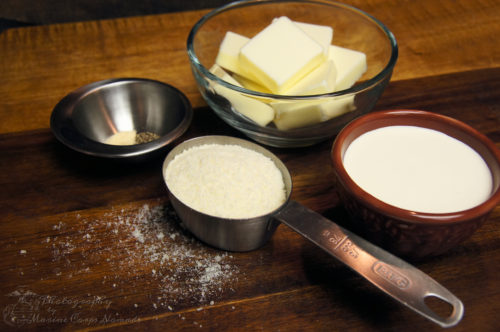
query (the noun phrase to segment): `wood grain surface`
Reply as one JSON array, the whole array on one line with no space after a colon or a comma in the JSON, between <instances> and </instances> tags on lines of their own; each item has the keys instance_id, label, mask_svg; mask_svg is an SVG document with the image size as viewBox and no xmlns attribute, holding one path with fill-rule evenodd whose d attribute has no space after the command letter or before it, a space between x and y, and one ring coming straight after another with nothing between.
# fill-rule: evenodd
<instances>
[{"instance_id":1,"label":"wood grain surface","mask_svg":"<svg viewBox=\"0 0 500 332\"><path fill-rule=\"evenodd\" d=\"M0 34L0 74L0 116L12 120L0 122L0 132L9 132L43 128L48 128L48 119L54 105L65 95L76 88L94 81L118 77L140 77L156 79L175 85L188 96L194 107L205 106L191 75L186 50L186 40L191 27L207 11L190 11L178 13L122 19L30 27L8 30ZM492 68L500 66L500 58L496 38L500 33L498 18L500 4L497 0L453 1L411 1L361 0L348 2L368 12L383 22L395 35L399 45L399 56L392 80L408 79L483 68Z\"/></svg>"},{"instance_id":2,"label":"wood grain surface","mask_svg":"<svg viewBox=\"0 0 500 332\"><path fill-rule=\"evenodd\" d=\"M185 48L185 41L190 28L206 11L190 11L161 15L13 29L0 33L0 251L0 308L3 312L0 330L72 330L257 331L374 331L437 331L441 329L381 293L359 276L284 225L280 226L270 242L260 249L249 253L227 253L203 245L181 227L169 203L161 172L162 155L142 164L105 162L74 153L58 143L48 128L50 113L60 98L79 86L101 79L130 76L153 78L175 85L187 95L195 108L194 122L181 140L208 134L242 136L217 118L201 99L191 75ZM393 78L375 109L400 108L423 109L451 116L467 123L483 133L500 146L500 55L495 37L500 33L499 1L394 1L347 1L372 14L388 25L399 41L400 55ZM446 254L413 264L452 291L465 304L465 317L452 331L499 331L500 325L497 315L500 310L500 207L496 207L487 223L469 239ZM286 150L271 148L291 171L294 185L293 199L348 228L349 220L338 201L333 182L329 152L332 139L312 147Z\"/></svg>"}]
</instances>

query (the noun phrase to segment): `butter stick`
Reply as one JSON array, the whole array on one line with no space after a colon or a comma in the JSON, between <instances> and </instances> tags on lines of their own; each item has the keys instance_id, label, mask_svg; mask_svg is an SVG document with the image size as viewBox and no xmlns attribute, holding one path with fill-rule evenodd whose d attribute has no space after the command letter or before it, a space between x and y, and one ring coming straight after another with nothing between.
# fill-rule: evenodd
<instances>
[{"instance_id":1,"label":"butter stick","mask_svg":"<svg viewBox=\"0 0 500 332\"><path fill-rule=\"evenodd\" d=\"M219 48L219 51L215 59L215 63L226 70L240 75L243 73L240 67L239 54L241 49L250 39L246 37L236 33L228 31L225 36Z\"/></svg>"},{"instance_id":2,"label":"butter stick","mask_svg":"<svg viewBox=\"0 0 500 332\"><path fill-rule=\"evenodd\" d=\"M287 17L280 17L260 32L241 48L240 55L240 67L244 72L244 76L254 80L267 88L274 93L280 94L290 88L307 74L326 60L323 47L310 37Z\"/></svg>"},{"instance_id":3,"label":"butter stick","mask_svg":"<svg viewBox=\"0 0 500 332\"><path fill-rule=\"evenodd\" d=\"M307 95L322 94L332 92L335 90L336 82L336 67L333 61L329 60L330 61L326 61L309 73L289 89L283 92L284 95Z\"/></svg>"},{"instance_id":4,"label":"butter stick","mask_svg":"<svg viewBox=\"0 0 500 332\"><path fill-rule=\"evenodd\" d=\"M271 122L274 119L275 113L274 109L268 105L258 100L231 89L215 83L211 86L215 92L227 99L230 103L233 109L261 126L265 126ZM237 86L242 86L236 80L219 66L216 64L211 67L210 72L211 72L218 77L227 82Z\"/></svg>"},{"instance_id":5,"label":"butter stick","mask_svg":"<svg viewBox=\"0 0 500 332\"><path fill-rule=\"evenodd\" d=\"M309 36L313 39L324 48L325 55L328 55L329 51L329 47L332 42L334 31L332 27L308 23L298 22L294 21L295 24L305 32Z\"/></svg>"},{"instance_id":6,"label":"butter stick","mask_svg":"<svg viewBox=\"0 0 500 332\"><path fill-rule=\"evenodd\" d=\"M354 95L344 96L326 100L325 99L300 101L282 102L271 103L276 112L274 123L279 130L288 130L306 126L326 121L339 116L356 109L354 102Z\"/></svg>"},{"instance_id":7,"label":"butter stick","mask_svg":"<svg viewBox=\"0 0 500 332\"><path fill-rule=\"evenodd\" d=\"M320 107L321 103L320 101L292 101L288 102L277 102L272 104L272 105L276 112L276 116L274 120L274 123L279 130L288 130L306 126L321 122L322 120L322 115Z\"/></svg>"},{"instance_id":8,"label":"butter stick","mask_svg":"<svg viewBox=\"0 0 500 332\"><path fill-rule=\"evenodd\" d=\"M367 64L366 55L361 52L333 45L330 45L329 58L335 63L337 76L336 79L335 90L338 91L352 87L361 77L367 71Z\"/></svg>"}]
</instances>

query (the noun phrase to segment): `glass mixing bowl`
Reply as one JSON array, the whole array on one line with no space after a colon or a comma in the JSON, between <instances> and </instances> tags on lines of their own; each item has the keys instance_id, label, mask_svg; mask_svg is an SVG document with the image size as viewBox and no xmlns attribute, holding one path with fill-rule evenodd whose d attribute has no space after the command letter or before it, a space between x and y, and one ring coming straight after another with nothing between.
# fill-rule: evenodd
<instances>
[{"instance_id":1,"label":"glass mixing bowl","mask_svg":"<svg viewBox=\"0 0 500 332\"><path fill-rule=\"evenodd\" d=\"M188 54L194 76L202 96L220 118L252 139L266 145L278 147L296 147L312 145L325 140L335 135L349 122L355 118L372 110L388 83L397 60L398 52L397 44L394 36L380 21L368 14L351 6L331 1L317 0L313 1L240 1L231 3L209 12L196 23L188 36L187 45ZM294 21L333 27L334 33L332 44L365 53L367 60L367 70L357 83L350 88L326 94L300 96L278 95L250 90L227 82L213 74L210 70L214 63L221 43L228 30L250 38L270 24L273 19L282 16L286 16ZM262 127L238 111L239 105L234 102L235 96L271 105L281 104L289 108L299 104L329 107L336 116L324 121L306 126L281 131L272 123Z\"/></svg>"}]
</instances>

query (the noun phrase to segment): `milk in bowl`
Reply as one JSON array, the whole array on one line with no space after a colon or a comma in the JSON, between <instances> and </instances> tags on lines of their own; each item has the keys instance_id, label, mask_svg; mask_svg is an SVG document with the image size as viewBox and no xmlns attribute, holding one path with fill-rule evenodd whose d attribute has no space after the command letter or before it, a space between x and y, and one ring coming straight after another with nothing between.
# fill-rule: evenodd
<instances>
[{"instance_id":1,"label":"milk in bowl","mask_svg":"<svg viewBox=\"0 0 500 332\"><path fill-rule=\"evenodd\" d=\"M491 196L493 189L493 178L486 162L476 151L466 144L442 132L432 129L409 125L393 125L369 130L353 140L343 155L343 164L351 179L362 189L383 202L399 208L425 213L450 213L470 209L484 202Z\"/></svg>"}]
</instances>

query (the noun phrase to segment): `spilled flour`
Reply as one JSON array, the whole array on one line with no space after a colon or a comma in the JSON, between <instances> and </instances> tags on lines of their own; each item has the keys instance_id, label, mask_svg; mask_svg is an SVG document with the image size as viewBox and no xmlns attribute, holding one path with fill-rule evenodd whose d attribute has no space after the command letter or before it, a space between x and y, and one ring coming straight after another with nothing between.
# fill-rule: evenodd
<instances>
[{"instance_id":1,"label":"spilled flour","mask_svg":"<svg viewBox=\"0 0 500 332\"><path fill-rule=\"evenodd\" d=\"M239 276L239 269L232 263L233 257L230 253L213 249L201 243L181 227L177 216L170 205L152 205L146 204L139 208L114 210L103 215L96 212L96 218L77 216L77 223L65 221L65 217L52 227L59 235L45 238L42 243L51 250L52 265L56 266L54 273L61 278L75 278L83 274L102 275L102 284L111 288L110 293L129 294L130 289L145 288L151 293L146 303L156 308L163 307L173 311L177 304L204 305L212 305L221 294L233 291L231 284L237 281Z\"/></svg>"}]
</instances>

